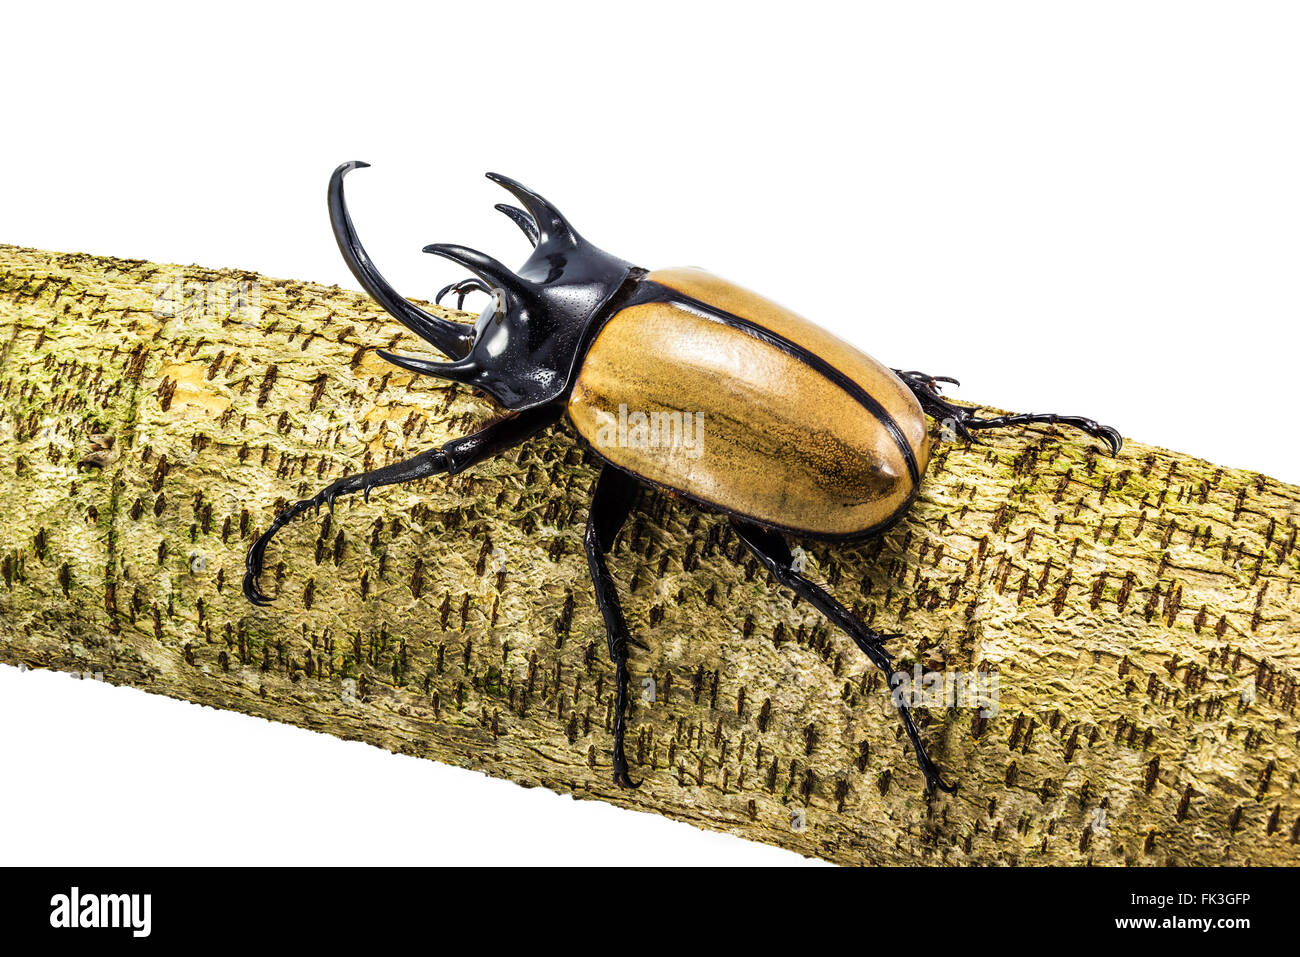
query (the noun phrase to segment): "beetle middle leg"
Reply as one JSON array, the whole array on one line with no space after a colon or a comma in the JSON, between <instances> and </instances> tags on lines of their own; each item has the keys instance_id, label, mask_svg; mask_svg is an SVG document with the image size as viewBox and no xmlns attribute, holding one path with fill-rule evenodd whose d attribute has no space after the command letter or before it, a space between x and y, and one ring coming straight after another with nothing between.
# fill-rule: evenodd
<instances>
[{"instance_id":1,"label":"beetle middle leg","mask_svg":"<svg viewBox=\"0 0 1300 957\"><path fill-rule=\"evenodd\" d=\"M779 583L787 587L806 600L836 626L848 634L875 665L889 678L895 672L891 658L881 645L885 640L898 636L880 634L871 630L826 591L794 570L792 553L782 536L750 523L733 518L732 525L742 541ZM946 783L923 745L907 704L898 700L894 700L928 786L951 793L956 787Z\"/></svg>"},{"instance_id":2,"label":"beetle middle leg","mask_svg":"<svg viewBox=\"0 0 1300 957\"><path fill-rule=\"evenodd\" d=\"M254 605L267 605L271 602L259 589L257 580L262 571L266 548L276 533L296 517L310 510L318 511L323 504L333 510L335 500L340 496L362 492L368 502L370 490L378 487L409 482L439 474L455 474L520 443L558 420L562 410L556 406L543 406L495 421L474 434L449 441L439 448L425 451L407 460L336 480L311 498L300 500L278 513L266 531L254 541L247 554L243 590L246 598Z\"/></svg>"},{"instance_id":3,"label":"beetle middle leg","mask_svg":"<svg viewBox=\"0 0 1300 957\"><path fill-rule=\"evenodd\" d=\"M975 408L956 405L948 401L940 395L941 383L959 384L957 380L946 376L932 376L916 371L892 370L916 396L926 414L949 426L963 439L974 441L974 431L1030 424L1057 424L1069 426L1107 443L1112 454L1118 454L1122 446L1122 437L1116 429L1101 425L1087 417L1044 413L1011 414L987 418L977 417Z\"/></svg>"},{"instance_id":4,"label":"beetle middle leg","mask_svg":"<svg viewBox=\"0 0 1300 957\"><path fill-rule=\"evenodd\" d=\"M585 535L585 547L598 606L605 623L610 656L616 670L616 695L613 720L614 726L613 781L621 787L636 788L640 785L629 777L624 744L628 704L628 646L632 641L617 593L615 582L609 572L604 557L610 550L631 509L638 487L637 482L621 470L606 464L598 478L590 509Z\"/></svg>"}]
</instances>

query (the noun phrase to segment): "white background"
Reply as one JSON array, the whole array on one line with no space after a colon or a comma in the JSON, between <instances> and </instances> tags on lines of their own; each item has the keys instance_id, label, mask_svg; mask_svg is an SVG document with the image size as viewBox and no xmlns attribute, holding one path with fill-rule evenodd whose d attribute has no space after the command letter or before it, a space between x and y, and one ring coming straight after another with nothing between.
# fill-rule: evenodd
<instances>
[{"instance_id":1,"label":"white background","mask_svg":"<svg viewBox=\"0 0 1300 957\"><path fill-rule=\"evenodd\" d=\"M1261 3L605 3L244 4L226 1L205 12L180 5L8 6L0 71L0 243L229 267L356 287L333 245L323 199L330 170L343 159L374 164L348 178L354 219L374 258L400 290L425 298L460 272L418 251L430 241L458 241L521 262L525 240L490 205L507 197L481 173L504 171L546 194L595 243L648 267L699 264L792 306L890 364L961 377L961 396L1014 409L1086 413L1139 439L1300 482L1292 409L1300 245L1300 23L1294 5ZM431 863L435 862L798 863L796 855L278 725L94 683L0 666L0 863ZM344 822L388 807L408 826L350 831Z\"/></svg>"}]
</instances>

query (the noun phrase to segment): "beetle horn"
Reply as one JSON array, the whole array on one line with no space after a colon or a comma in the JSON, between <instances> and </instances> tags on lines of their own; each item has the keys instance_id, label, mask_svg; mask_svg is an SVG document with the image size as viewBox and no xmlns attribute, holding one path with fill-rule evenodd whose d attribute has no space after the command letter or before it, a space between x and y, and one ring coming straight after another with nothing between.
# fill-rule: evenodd
<instances>
[{"instance_id":1,"label":"beetle horn","mask_svg":"<svg viewBox=\"0 0 1300 957\"><path fill-rule=\"evenodd\" d=\"M533 247L537 247L539 238L537 227L532 218L523 210L507 204L496 204L494 208L506 215L523 231Z\"/></svg>"},{"instance_id":2,"label":"beetle horn","mask_svg":"<svg viewBox=\"0 0 1300 957\"><path fill-rule=\"evenodd\" d=\"M383 359L409 371L424 375L429 375L453 381L467 383L480 372L479 366L471 360L464 359L453 362L437 362L391 353L385 350L376 350L377 354Z\"/></svg>"},{"instance_id":3,"label":"beetle horn","mask_svg":"<svg viewBox=\"0 0 1300 957\"><path fill-rule=\"evenodd\" d=\"M338 246L350 270L365 291L387 311L419 336L453 359L460 359L469 353L473 339L472 327L434 316L414 305L398 293L377 270L359 240L346 205L343 188L343 178L352 169L369 167L368 163L353 161L339 165L331 177L328 190L328 200L331 223Z\"/></svg>"},{"instance_id":4,"label":"beetle horn","mask_svg":"<svg viewBox=\"0 0 1300 957\"><path fill-rule=\"evenodd\" d=\"M542 197L511 178L503 175L489 172L486 177L511 192L532 217L538 230L538 245L546 245L552 243L577 244L581 239L560 212L550 203Z\"/></svg>"},{"instance_id":5,"label":"beetle horn","mask_svg":"<svg viewBox=\"0 0 1300 957\"><path fill-rule=\"evenodd\" d=\"M525 282L501 262L479 251L461 245L436 243L423 247L423 252L439 256L462 265L488 284L518 294L524 291Z\"/></svg>"}]
</instances>

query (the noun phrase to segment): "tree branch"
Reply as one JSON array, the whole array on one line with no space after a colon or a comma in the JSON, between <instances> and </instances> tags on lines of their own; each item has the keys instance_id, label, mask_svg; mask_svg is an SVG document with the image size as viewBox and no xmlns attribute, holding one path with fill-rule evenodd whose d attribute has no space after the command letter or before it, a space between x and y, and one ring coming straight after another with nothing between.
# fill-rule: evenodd
<instances>
[{"instance_id":1,"label":"tree branch","mask_svg":"<svg viewBox=\"0 0 1300 957\"><path fill-rule=\"evenodd\" d=\"M610 782L612 672L581 549L594 463L564 428L467 474L384 490L287 528L268 554L269 609L251 608L239 591L245 549L276 508L346 473L385 464L475 429L495 412L465 390L407 376L373 356L374 346L420 348L361 293L241 273L0 247L0 662L101 674L105 680L306 727L552 789L623 804L843 863L1072 863L1195 864L1300 862L1296 703L1300 655L1299 488L1133 442L1114 460L1077 437L1043 428L986 435L987 446L941 445L911 516L881 539L854 547L808 546L808 572L880 630L898 631L897 664L996 681L997 707L921 708L922 733L958 794L927 796L883 679L851 642L767 579L720 518L648 493L610 557L634 632L650 649L634 651L629 755L642 789L621 792Z\"/></svg>"}]
</instances>

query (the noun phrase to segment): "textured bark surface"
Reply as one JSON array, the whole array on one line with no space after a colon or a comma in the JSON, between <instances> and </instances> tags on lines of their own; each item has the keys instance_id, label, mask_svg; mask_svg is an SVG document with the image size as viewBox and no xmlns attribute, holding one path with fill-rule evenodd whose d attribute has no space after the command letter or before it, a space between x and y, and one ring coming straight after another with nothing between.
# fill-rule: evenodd
<instances>
[{"instance_id":1,"label":"textured bark surface","mask_svg":"<svg viewBox=\"0 0 1300 957\"><path fill-rule=\"evenodd\" d=\"M623 804L843 863L1300 863L1297 706L1300 488L1131 442L1115 460L1090 443L1046 428L989 434L987 446L941 445L911 517L879 540L856 547L808 547L808 572L880 630L904 632L893 644L899 665L996 678L997 708L923 708L922 733L959 793L927 797L883 680L850 642L765 577L720 519L648 492L610 557L632 628L650 651L636 650L629 755L644 787L623 793L610 784L612 673L580 543L596 468L566 429L460 476L379 491L287 528L267 557L271 609L250 608L239 590L244 551L278 506L346 473L383 464L480 427L494 411L467 391L412 378L374 357L373 346L421 349L361 293L256 275L0 247L0 662L98 674L108 681L294 724L556 790Z\"/></svg>"}]
</instances>

